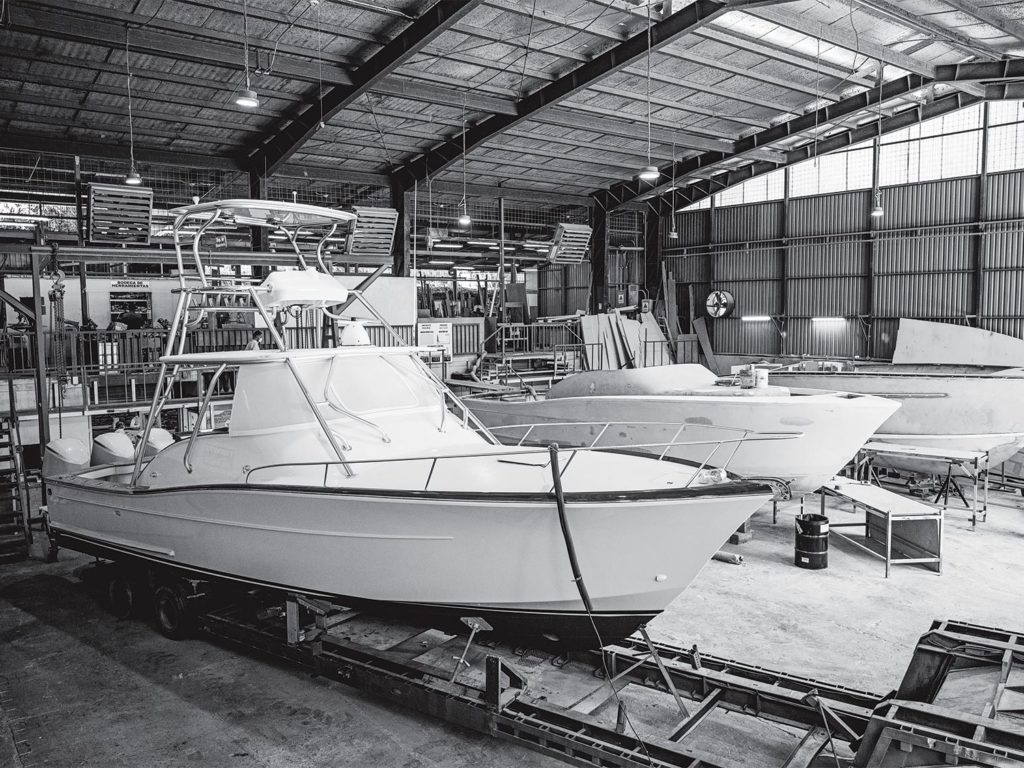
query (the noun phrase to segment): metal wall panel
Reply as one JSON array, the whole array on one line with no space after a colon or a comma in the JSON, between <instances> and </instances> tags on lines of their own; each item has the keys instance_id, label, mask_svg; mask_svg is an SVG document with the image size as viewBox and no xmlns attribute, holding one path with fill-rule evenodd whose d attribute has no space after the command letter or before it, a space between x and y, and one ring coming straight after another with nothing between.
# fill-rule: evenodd
<instances>
[{"instance_id":1,"label":"metal wall panel","mask_svg":"<svg viewBox=\"0 0 1024 768\"><path fill-rule=\"evenodd\" d=\"M714 266L714 275L717 280L769 279L776 279L781 277L781 249L759 248L740 251L729 251L713 254Z\"/></svg>"},{"instance_id":2,"label":"metal wall panel","mask_svg":"<svg viewBox=\"0 0 1024 768\"><path fill-rule=\"evenodd\" d=\"M746 322L736 317L715 319L711 321L712 344L716 353L743 355L766 355L779 354L781 349L781 337L774 322Z\"/></svg>"},{"instance_id":3,"label":"metal wall panel","mask_svg":"<svg viewBox=\"0 0 1024 768\"><path fill-rule=\"evenodd\" d=\"M710 229L710 208L676 214L676 224L679 237L677 241L667 241L666 247L671 248L692 245L701 245L709 242ZM662 229L666 237L671 225Z\"/></svg>"},{"instance_id":4,"label":"metal wall panel","mask_svg":"<svg viewBox=\"0 0 1024 768\"><path fill-rule=\"evenodd\" d=\"M1012 171L1005 173L992 174L987 177L987 210L984 218L988 220L1003 219L1014 219L1024 217L1024 171Z\"/></svg>"},{"instance_id":5,"label":"metal wall panel","mask_svg":"<svg viewBox=\"0 0 1024 768\"><path fill-rule=\"evenodd\" d=\"M829 278L815 278L791 279L787 282L788 298L788 312L789 316L822 317L846 317L868 313L865 277L831 277Z\"/></svg>"},{"instance_id":6,"label":"metal wall panel","mask_svg":"<svg viewBox=\"0 0 1024 768\"><path fill-rule=\"evenodd\" d=\"M788 236L794 237L841 234L865 231L868 227L872 202L870 191L856 191L810 197L793 198L789 203Z\"/></svg>"},{"instance_id":7,"label":"metal wall panel","mask_svg":"<svg viewBox=\"0 0 1024 768\"><path fill-rule=\"evenodd\" d=\"M985 319L982 323L982 327L988 330L1004 334L1018 338L1024 338L1024 319L1013 319L1006 318L1002 319Z\"/></svg>"},{"instance_id":8,"label":"metal wall panel","mask_svg":"<svg viewBox=\"0 0 1024 768\"><path fill-rule=\"evenodd\" d=\"M726 281L715 280L714 289L730 291L736 299L736 316L749 315L780 314L781 310L781 285L780 281L764 280Z\"/></svg>"},{"instance_id":9,"label":"metal wall panel","mask_svg":"<svg viewBox=\"0 0 1024 768\"><path fill-rule=\"evenodd\" d=\"M982 300L985 314L995 316L1021 315L1024 311L1024 270L1001 270L984 273L982 281Z\"/></svg>"},{"instance_id":10,"label":"metal wall panel","mask_svg":"<svg viewBox=\"0 0 1024 768\"><path fill-rule=\"evenodd\" d=\"M946 272L952 270L969 270L973 268L972 239L967 233L961 231L952 236L919 238L907 237L882 237L877 241L875 259L875 273L882 275L917 274L931 272Z\"/></svg>"},{"instance_id":11,"label":"metal wall panel","mask_svg":"<svg viewBox=\"0 0 1024 768\"><path fill-rule=\"evenodd\" d=\"M860 322L856 320L846 320L839 322L814 322L809 319L792 319L787 325L786 349L788 354L804 354L817 357L852 357L865 354L865 342Z\"/></svg>"},{"instance_id":12,"label":"metal wall panel","mask_svg":"<svg viewBox=\"0 0 1024 768\"><path fill-rule=\"evenodd\" d=\"M762 203L734 206L714 209L712 216L712 241L718 243L731 243L755 240L767 240L782 237L782 225L783 205L782 200Z\"/></svg>"},{"instance_id":13,"label":"metal wall panel","mask_svg":"<svg viewBox=\"0 0 1024 768\"><path fill-rule=\"evenodd\" d=\"M545 265L538 268L538 316L542 317L562 315L564 311L563 268L558 265Z\"/></svg>"},{"instance_id":14,"label":"metal wall panel","mask_svg":"<svg viewBox=\"0 0 1024 768\"><path fill-rule=\"evenodd\" d=\"M885 213L879 224L881 230L967 222L975 220L977 216L977 205L978 177L965 177L940 181L882 188L882 202Z\"/></svg>"},{"instance_id":15,"label":"metal wall panel","mask_svg":"<svg viewBox=\"0 0 1024 768\"><path fill-rule=\"evenodd\" d=\"M666 259L668 271L672 273L674 280L678 283L710 282L710 257L705 254L681 257L674 257Z\"/></svg>"},{"instance_id":16,"label":"metal wall panel","mask_svg":"<svg viewBox=\"0 0 1024 768\"><path fill-rule=\"evenodd\" d=\"M566 314L571 314L580 310L588 311L589 307L591 287L591 265L587 262L576 265L565 265L564 270L565 301L564 310Z\"/></svg>"},{"instance_id":17,"label":"metal wall panel","mask_svg":"<svg viewBox=\"0 0 1024 768\"><path fill-rule=\"evenodd\" d=\"M992 227L985 236L986 249L985 262L985 268L1015 268L1024 267L1024 227L1019 224L1009 224Z\"/></svg>"},{"instance_id":18,"label":"metal wall panel","mask_svg":"<svg viewBox=\"0 0 1024 768\"><path fill-rule=\"evenodd\" d=\"M789 277L844 276L866 275L868 271L869 243L852 239L841 241L829 241L813 245L805 244L790 248L787 258L787 273Z\"/></svg>"},{"instance_id":19,"label":"metal wall panel","mask_svg":"<svg viewBox=\"0 0 1024 768\"><path fill-rule=\"evenodd\" d=\"M974 277L972 273L944 273L940 274L880 276L875 278L874 306L872 314L881 317L913 317L917 318L958 317L972 312L971 306Z\"/></svg>"},{"instance_id":20,"label":"metal wall panel","mask_svg":"<svg viewBox=\"0 0 1024 768\"><path fill-rule=\"evenodd\" d=\"M871 352L873 358L880 358L891 359L895 348L899 319L876 319L872 324L872 330L873 348Z\"/></svg>"}]
</instances>

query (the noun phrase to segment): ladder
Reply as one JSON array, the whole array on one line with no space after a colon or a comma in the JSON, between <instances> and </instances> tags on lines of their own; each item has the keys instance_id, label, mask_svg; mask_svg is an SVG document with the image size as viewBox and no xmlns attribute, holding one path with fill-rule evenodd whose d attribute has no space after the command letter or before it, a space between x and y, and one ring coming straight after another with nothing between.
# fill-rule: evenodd
<instances>
[{"instance_id":1,"label":"ladder","mask_svg":"<svg viewBox=\"0 0 1024 768\"><path fill-rule=\"evenodd\" d=\"M7 382L9 401L9 412L0 416L0 563L16 561L27 557L32 537L27 485L14 392L13 376L8 373Z\"/></svg>"}]
</instances>

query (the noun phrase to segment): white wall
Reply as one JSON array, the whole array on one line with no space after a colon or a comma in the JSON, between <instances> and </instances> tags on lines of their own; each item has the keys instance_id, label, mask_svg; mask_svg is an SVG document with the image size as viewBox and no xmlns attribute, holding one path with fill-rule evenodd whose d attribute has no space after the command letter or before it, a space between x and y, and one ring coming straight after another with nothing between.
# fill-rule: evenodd
<instances>
[{"instance_id":1,"label":"white wall","mask_svg":"<svg viewBox=\"0 0 1024 768\"><path fill-rule=\"evenodd\" d=\"M393 325L413 325L416 321L416 278L381 277L366 292L367 300ZM146 277L150 287L138 291L152 295L152 319L165 318L169 321L173 316L178 296L170 292L180 286L177 278ZM87 291L90 317L102 330L110 323L110 297L112 277L87 277ZM77 275L65 280L64 312L66 320L81 321L81 307L79 283ZM5 277L4 288L15 297L32 296L31 277ZM49 330L51 310L48 294L52 287L52 280L43 279L42 290L46 307L46 314L43 319L43 328ZM364 277L357 275L345 275L338 278L346 287L355 287ZM13 310L8 310L8 316L13 323Z\"/></svg>"}]
</instances>

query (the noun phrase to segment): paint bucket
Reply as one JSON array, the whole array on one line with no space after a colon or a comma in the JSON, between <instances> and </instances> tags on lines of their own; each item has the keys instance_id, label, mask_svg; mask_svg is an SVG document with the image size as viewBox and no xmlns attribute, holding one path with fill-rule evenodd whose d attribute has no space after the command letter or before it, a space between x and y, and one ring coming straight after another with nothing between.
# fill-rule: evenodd
<instances>
[{"instance_id":1,"label":"paint bucket","mask_svg":"<svg viewBox=\"0 0 1024 768\"><path fill-rule=\"evenodd\" d=\"M766 388L769 383L769 371L765 368L756 368L754 371L754 384L755 388Z\"/></svg>"},{"instance_id":2,"label":"paint bucket","mask_svg":"<svg viewBox=\"0 0 1024 768\"><path fill-rule=\"evenodd\" d=\"M814 570L828 568L828 546L829 520L826 516L818 514L803 514L796 517L795 526L796 535L795 540L795 553L794 562L797 567Z\"/></svg>"}]
</instances>

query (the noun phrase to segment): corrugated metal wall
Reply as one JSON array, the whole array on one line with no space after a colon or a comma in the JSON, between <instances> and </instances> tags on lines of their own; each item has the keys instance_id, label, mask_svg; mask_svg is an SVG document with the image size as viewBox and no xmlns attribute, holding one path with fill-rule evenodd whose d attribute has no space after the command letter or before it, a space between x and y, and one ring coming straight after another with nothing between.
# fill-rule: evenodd
<instances>
[{"instance_id":1,"label":"corrugated metal wall","mask_svg":"<svg viewBox=\"0 0 1024 768\"><path fill-rule=\"evenodd\" d=\"M679 238L665 241L663 254L677 281L693 292L699 308L710 289L728 290L737 298L735 317L709 321L716 351L725 354L891 357L899 316L974 323L992 330L1024 338L1024 170L882 188L883 216L872 229L872 193L867 190L695 211L674 215ZM742 322L741 316L772 315L785 325L784 338L773 323ZM829 322L811 318L845 318Z\"/></svg>"}]
</instances>

